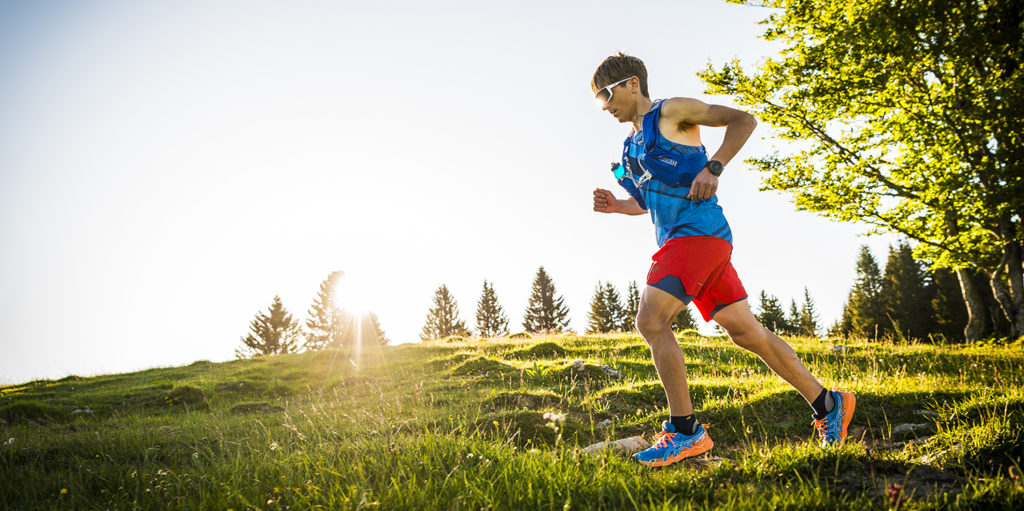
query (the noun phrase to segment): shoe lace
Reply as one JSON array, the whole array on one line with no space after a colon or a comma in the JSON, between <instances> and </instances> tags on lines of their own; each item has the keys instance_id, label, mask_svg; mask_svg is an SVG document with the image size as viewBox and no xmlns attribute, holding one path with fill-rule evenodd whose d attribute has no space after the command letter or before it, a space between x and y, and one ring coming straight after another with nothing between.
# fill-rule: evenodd
<instances>
[{"instance_id":1,"label":"shoe lace","mask_svg":"<svg viewBox=\"0 0 1024 511\"><path fill-rule=\"evenodd\" d=\"M819 437L823 439L827 437L828 427L828 421L827 416L826 418L818 419L813 420L812 423L818 431Z\"/></svg>"},{"instance_id":2,"label":"shoe lace","mask_svg":"<svg viewBox=\"0 0 1024 511\"><path fill-rule=\"evenodd\" d=\"M658 433L654 447L665 447L670 444L674 446L674 439L675 433L671 433L666 431L663 431Z\"/></svg>"}]
</instances>

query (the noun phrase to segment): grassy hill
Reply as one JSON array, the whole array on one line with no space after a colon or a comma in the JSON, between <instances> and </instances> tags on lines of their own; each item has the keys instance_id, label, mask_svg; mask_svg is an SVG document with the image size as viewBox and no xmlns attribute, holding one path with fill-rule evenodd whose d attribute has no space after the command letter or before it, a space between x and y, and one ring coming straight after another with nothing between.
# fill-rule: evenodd
<instances>
[{"instance_id":1,"label":"grassy hill","mask_svg":"<svg viewBox=\"0 0 1024 511\"><path fill-rule=\"evenodd\" d=\"M717 446L708 455L661 469L649 469L615 453L583 454L579 448L597 441L643 434L649 439L667 415L667 404L646 344L638 337L625 335L443 342L375 348L352 360L339 352L327 351L221 363L197 362L187 366L87 378L73 377L0 387L0 507L7 509L396 509L528 509L823 508L1024 508L1021 459L1024 452L1024 349L1019 345L852 344L840 347L815 339L792 339L793 346L822 382L854 391L859 399L848 445L835 451L818 449L807 403L755 357L722 338L682 335L694 405Z\"/></svg>"}]
</instances>

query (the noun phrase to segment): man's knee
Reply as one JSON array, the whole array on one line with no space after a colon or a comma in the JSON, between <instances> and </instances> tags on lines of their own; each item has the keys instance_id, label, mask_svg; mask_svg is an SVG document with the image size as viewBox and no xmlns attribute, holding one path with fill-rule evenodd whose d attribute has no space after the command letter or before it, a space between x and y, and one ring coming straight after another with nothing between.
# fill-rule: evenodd
<instances>
[{"instance_id":1,"label":"man's knee","mask_svg":"<svg viewBox=\"0 0 1024 511\"><path fill-rule=\"evenodd\" d=\"M730 339L737 345L745 349L756 352L764 345L767 339L767 332L762 326L758 325L759 326L746 329L736 332L729 332Z\"/></svg>"},{"instance_id":2,"label":"man's knee","mask_svg":"<svg viewBox=\"0 0 1024 511\"><path fill-rule=\"evenodd\" d=\"M647 313L641 309L635 320L637 329L646 340L650 343L652 338L654 338L665 330L671 328L671 323L653 314Z\"/></svg>"}]
</instances>

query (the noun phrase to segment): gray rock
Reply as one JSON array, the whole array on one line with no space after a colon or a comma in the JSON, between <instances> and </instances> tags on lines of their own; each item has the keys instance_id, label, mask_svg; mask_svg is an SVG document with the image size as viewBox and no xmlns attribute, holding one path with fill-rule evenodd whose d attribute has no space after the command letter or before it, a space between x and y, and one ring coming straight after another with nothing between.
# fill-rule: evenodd
<instances>
[{"instance_id":1,"label":"gray rock","mask_svg":"<svg viewBox=\"0 0 1024 511\"><path fill-rule=\"evenodd\" d=\"M597 424L597 428L602 428L607 427L613 424L614 421L610 419L605 419Z\"/></svg>"},{"instance_id":2,"label":"gray rock","mask_svg":"<svg viewBox=\"0 0 1024 511\"><path fill-rule=\"evenodd\" d=\"M71 413L72 415L85 414L91 414L94 412L90 409L86 408L82 409L77 409L72 411Z\"/></svg>"},{"instance_id":3,"label":"gray rock","mask_svg":"<svg viewBox=\"0 0 1024 511\"><path fill-rule=\"evenodd\" d=\"M600 442L583 448L581 452L588 453L598 453L607 449L611 449L618 453L623 454L628 456L634 453L647 449L651 444L640 436L635 436L624 439L612 441Z\"/></svg>"},{"instance_id":4,"label":"gray rock","mask_svg":"<svg viewBox=\"0 0 1024 511\"><path fill-rule=\"evenodd\" d=\"M925 410L921 409L923 410L916 410L915 413L916 413L923 416L936 418L940 416L937 412L930 410Z\"/></svg>"},{"instance_id":5,"label":"gray rock","mask_svg":"<svg viewBox=\"0 0 1024 511\"><path fill-rule=\"evenodd\" d=\"M912 424L908 423L898 425L892 428L891 433L893 435L904 435L931 432L932 425L927 423L917 424Z\"/></svg>"},{"instance_id":6,"label":"gray rock","mask_svg":"<svg viewBox=\"0 0 1024 511\"><path fill-rule=\"evenodd\" d=\"M618 370L602 364L594 366L610 376L617 378L621 377L622 373ZM575 371L580 372L584 371L587 365L585 361L581 359L574 359L572 362L572 366Z\"/></svg>"}]
</instances>

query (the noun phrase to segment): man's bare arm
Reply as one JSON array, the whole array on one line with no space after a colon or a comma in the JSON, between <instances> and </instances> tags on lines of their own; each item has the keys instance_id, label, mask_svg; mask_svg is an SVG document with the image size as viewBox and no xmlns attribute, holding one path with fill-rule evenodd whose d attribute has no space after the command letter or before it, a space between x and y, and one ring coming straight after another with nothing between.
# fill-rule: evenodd
<instances>
[{"instance_id":1,"label":"man's bare arm","mask_svg":"<svg viewBox=\"0 0 1024 511\"><path fill-rule=\"evenodd\" d=\"M720 105L711 105L692 98L672 98L666 101L661 110L666 118L674 123L681 123L696 124L714 127L726 126L726 130L721 147L708 159L720 161L724 166L728 164L739 151L753 131L757 123L755 118L748 113L733 108Z\"/></svg>"},{"instance_id":2,"label":"man's bare arm","mask_svg":"<svg viewBox=\"0 0 1024 511\"><path fill-rule=\"evenodd\" d=\"M615 198L610 191L598 188L594 190L594 210L599 212L608 213L620 213L630 215L644 215L648 211L640 207L637 201L633 198L622 200Z\"/></svg>"},{"instance_id":3,"label":"man's bare arm","mask_svg":"<svg viewBox=\"0 0 1024 511\"><path fill-rule=\"evenodd\" d=\"M732 108L719 105L709 105L698 100L689 98L673 98L666 101L662 109L663 114L672 124L685 123L717 127L726 125L726 130L722 144L709 160L715 160L725 165L729 163L748 139L756 124L756 119L748 113ZM708 199L716 194L718 186L718 178L705 168L693 179L687 199L698 201Z\"/></svg>"},{"instance_id":4,"label":"man's bare arm","mask_svg":"<svg viewBox=\"0 0 1024 511\"><path fill-rule=\"evenodd\" d=\"M627 199L616 199L618 203L618 212L629 215L644 215L648 213L648 211L640 207L636 199L631 197Z\"/></svg>"}]
</instances>

